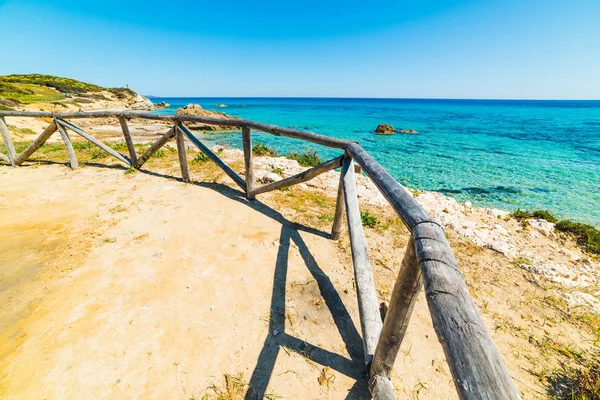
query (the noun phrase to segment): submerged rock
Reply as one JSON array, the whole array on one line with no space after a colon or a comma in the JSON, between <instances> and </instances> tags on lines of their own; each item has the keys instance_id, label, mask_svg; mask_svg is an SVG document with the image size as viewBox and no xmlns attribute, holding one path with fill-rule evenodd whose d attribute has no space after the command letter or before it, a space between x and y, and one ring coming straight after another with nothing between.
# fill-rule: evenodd
<instances>
[{"instance_id":1,"label":"submerged rock","mask_svg":"<svg viewBox=\"0 0 600 400\"><path fill-rule=\"evenodd\" d=\"M400 129L399 132L405 134L418 134L418 132L416 130L412 129Z\"/></svg>"},{"instance_id":2,"label":"submerged rock","mask_svg":"<svg viewBox=\"0 0 600 400\"><path fill-rule=\"evenodd\" d=\"M394 127L388 124L382 123L383 124L379 124L375 130L375 134L389 135L393 134L395 131Z\"/></svg>"}]
</instances>

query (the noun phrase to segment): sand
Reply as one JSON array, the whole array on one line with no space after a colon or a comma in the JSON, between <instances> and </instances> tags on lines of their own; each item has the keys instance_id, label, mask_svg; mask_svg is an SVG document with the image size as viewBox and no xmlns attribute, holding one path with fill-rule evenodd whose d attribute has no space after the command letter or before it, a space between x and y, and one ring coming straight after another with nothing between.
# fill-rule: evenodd
<instances>
[{"instance_id":1,"label":"sand","mask_svg":"<svg viewBox=\"0 0 600 400\"><path fill-rule=\"evenodd\" d=\"M347 234L339 242L328 239L329 224L317 224L309 217L320 209L290 205L287 193L273 192L251 203L224 177L193 176L194 184L181 183L176 162L169 165L148 164L149 171L124 174L125 167L88 166L72 171L62 165L27 164L19 168L0 167L0 399L38 398L57 399L94 398L211 398L226 391L249 392L248 398L363 398L367 395L358 316ZM573 242L560 237L544 224L526 229L497 210L477 209L433 193L414 193L418 201L444 224L473 298L516 383L523 398L546 398L549 389L544 374L566 360L562 348L585 348L593 342L593 335L571 316L594 305L568 300L584 294L597 298L598 262L582 253ZM432 327L425 299L421 292L392 376L399 398L455 399L456 395L443 352ZM389 229L366 229L379 299L388 300L408 238L408 231L393 226ZM394 212L382 202L365 176L358 179L361 204L396 225ZM332 172L294 190L334 195L338 177ZM299 166L288 160L265 157L257 161L259 175L280 167L293 174ZM133 126L139 143L154 136L165 126L142 124ZM114 122L93 132L106 141L118 137ZM239 163L240 152L225 150L221 156L232 164Z\"/></svg>"}]
</instances>

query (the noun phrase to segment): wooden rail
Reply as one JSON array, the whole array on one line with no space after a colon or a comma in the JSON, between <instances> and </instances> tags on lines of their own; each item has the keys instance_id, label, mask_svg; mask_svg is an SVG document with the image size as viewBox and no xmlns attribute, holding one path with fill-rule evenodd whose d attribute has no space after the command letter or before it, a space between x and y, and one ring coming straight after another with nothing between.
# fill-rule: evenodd
<instances>
[{"instance_id":1,"label":"wooden rail","mask_svg":"<svg viewBox=\"0 0 600 400\"><path fill-rule=\"evenodd\" d=\"M208 156L242 189L250 200L263 193L304 182L332 169L342 167L331 237L336 240L341 235L343 216L345 211L350 239L366 366L369 376L369 387L374 399L395 399L395 394L390 379L392 369L408 325L418 294L423 286L436 333L443 348L460 399L518 399L519 395L498 351L487 330L468 291L456 260L440 225L428 215L407 191L356 142L235 118L220 119L189 115L167 115L128 111L99 111L68 113L0 111L0 131L8 154L0 154L0 160L12 166L20 166L58 130L68 151L71 168L77 168L77 160L67 130L71 130L104 150L131 168L141 168L148 159L171 139L176 139L183 181L190 182L184 138L186 138ZM385 319L381 320L368 252L368 248L361 221L356 187L354 161L362 168L389 202L411 233L400 271L395 283ZM341 156L291 177L258 187L254 178L252 147L252 129L276 135L303 140L345 151ZM241 177L181 124L186 121L242 128L246 181ZM113 117L119 120L129 152L129 157L122 155L67 120L72 119ZM173 123L173 127L163 135L140 157L136 154L126 120L133 118L168 121ZM20 154L16 154L5 117L27 117L52 118L49 126Z\"/></svg>"}]
</instances>

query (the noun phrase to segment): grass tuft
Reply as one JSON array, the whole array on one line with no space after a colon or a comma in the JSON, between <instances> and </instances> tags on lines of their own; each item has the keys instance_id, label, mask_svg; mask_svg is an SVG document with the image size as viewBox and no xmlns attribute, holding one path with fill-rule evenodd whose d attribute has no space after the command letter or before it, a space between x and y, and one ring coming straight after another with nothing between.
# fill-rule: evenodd
<instances>
[{"instance_id":1,"label":"grass tuft","mask_svg":"<svg viewBox=\"0 0 600 400\"><path fill-rule=\"evenodd\" d=\"M202 152L198 152L195 157L191 160L191 163L200 165L205 163L209 161L210 159L206 154Z\"/></svg>"},{"instance_id":2,"label":"grass tuft","mask_svg":"<svg viewBox=\"0 0 600 400\"><path fill-rule=\"evenodd\" d=\"M367 210L360 213L362 225L369 228L375 228L379 223L379 219L378 221L377 217L372 214Z\"/></svg>"},{"instance_id":3,"label":"grass tuft","mask_svg":"<svg viewBox=\"0 0 600 400\"><path fill-rule=\"evenodd\" d=\"M293 152L285 156L289 159L296 160L302 166L309 167L313 167L318 165L323 162L317 152L313 150L308 150L303 153L299 153Z\"/></svg>"},{"instance_id":4,"label":"grass tuft","mask_svg":"<svg viewBox=\"0 0 600 400\"><path fill-rule=\"evenodd\" d=\"M526 219L534 218L537 219L542 219L552 223L558 222L557 218L548 211L546 210L535 210L531 212L519 209L510 214L516 219L520 221Z\"/></svg>"},{"instance_id":5,"label":"grass tuft","mask_svg":"<svg viewBox=\"0 0 600 400\"><path fill-rule=\"evenodd\" d=\"M277 156L277 150L272 147L270 147L260 142L256 142L253 146L252 149L252 153L257 156L270 156L274 157Z\"/></svg>"},{"instance_id":6,"label":"grass tuft","mask_svg":"<svg viewBox=\"0 0 600 400\"><path fill-rule=\"evenodd\" d=\"M551 389L554 398L564 400L585 400L600 399L600 351L593 353L589 353L575 354L573 358L559 369L548 374L547 379Z\"/></svg>"}]
</instances>

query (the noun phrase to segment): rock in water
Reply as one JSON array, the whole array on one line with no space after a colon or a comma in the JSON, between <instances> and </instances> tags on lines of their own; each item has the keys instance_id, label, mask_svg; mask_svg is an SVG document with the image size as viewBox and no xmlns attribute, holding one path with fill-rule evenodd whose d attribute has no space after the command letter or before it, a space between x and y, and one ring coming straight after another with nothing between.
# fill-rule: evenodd
<instances>
[{"instance_id":1,"label":"rock in water","mask_svg":"<svg viewBox=\"0 0 600 400\"><path fill-rule=\"evenodd\" d=\"M400 129L399 132L405 134L418 134L418 132L416 130L412 129Z\"/></svg>"},{"instance_id":2,"label":"rock in water","mask_svg":"<svg viewBox=\"0 0 600 400\"><path fill-rule=\"evenodd\" d=\"M395 131L394 127L388 124L383 123L378 125L375 131L376 134L389 135L393 134Z\"/></svg>"}]
</instances>

